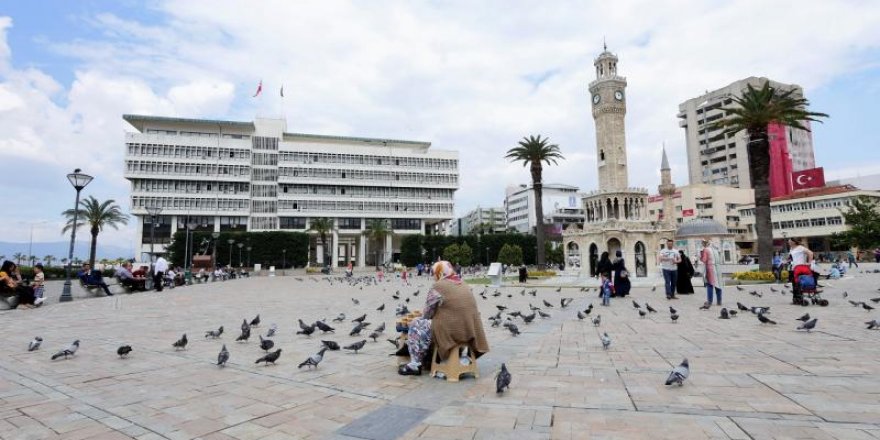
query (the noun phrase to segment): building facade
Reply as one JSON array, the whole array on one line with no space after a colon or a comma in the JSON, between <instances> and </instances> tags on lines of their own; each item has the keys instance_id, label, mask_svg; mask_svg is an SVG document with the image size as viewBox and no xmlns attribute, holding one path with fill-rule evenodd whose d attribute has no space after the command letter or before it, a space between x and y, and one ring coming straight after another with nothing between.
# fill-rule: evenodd
<instances>
[{"instance_id":1,"label":"building facade","mask_svg":"<svg viewBox=\"0 0 880 440\"><path fill-rule=\"evenodd\" d=\"M131 183L131 204L138 228L138 249L141 254L150 252L151 219L147 212L148 206L162 208L155 229L154 251L161 254L174 232L190 224L203 231L309 231L310 219L322 217L334 219L330 253L332 264L342 266L350 262L360 267L391 261L397 256L401 236L406 234L433 233L452 217L454 194L458 186L458 152L432 149L429 142L289 133L283 119L258 119L251 122L189 119L124 114L123 119L138 131L126 133L125 176ZM382 243L371 242L365 235L366 223L372 219L383 219L391 232ZM317 263L324 252L318 240L313 239L310 261Z\"/></svg>"},{"instance_id":2,"label":"building facade","mask_svg":"<svg viewBox=\"0 0 880 440\"><path fill-rule=\"evenodd\" d=\"M461 224L457 226L457 230L455 235L463 235L483 233L502 233L506 231L507 227L505 216L505 212L503 207L493 207L489 208L477 207L461 217Z\"/></svg>"},{"instance_id":3,"label":"building facade","mask_svg":"<svg viewBox=\"0 0 880 440\"><path fill-rule=\"evenodd\" d=\"M727 227L727 231L732 234L735 240L750 248L753 239L748 236L746 228L740 217L739 207L754 203L753 190L719 185L695 184L676 188L672 195L670 208L666 208L664 202L670 200L662 195L653 195L648 198L648 216L655 221L660 221L666 218L671 218L676 226L693 219L710 219ZM671 209L671 217L666 213Z\"/></svg>"},{"instance_id":4,"label":"building facade","mask_svg":"<svg viewBox=\"0 0 880 440\"><path fill-rule=\"evenodd\" d=\"M507 228L523 233L533 233L538 223L534 207L535 199L533 186L521 184L507 187L504 203L504 212ZM545 224L565 213L564 209L572 209L583 212L579 204L578 187L564 184L543 184L542 191L542 202ZM555 218L555 212L559 215Z\"/></svg>"},{"instance_id":5,"label":"building facade","mask_svg":"<svg viewBox=\"0 0 880 440\"><path fill-rule=\"evenodd\" d=\"M749 173L747 148L748 140L744 132L726 136L721 128L712 128L711 125L726 117L722 109L733 105L732 97L740 97L749 84L759 89L768 78L749 77L732 83L724 87L688 100L679 105L679 124L685 131L688 156L689 184L701 183L730 186L740 188L752 188L752 180ZM774 124L769 126L771 165L770 184L772 196L782 196L792 192L791 172L815 168L815 160L811 132ZM801 87L793 84L785 84L770 80L771 87L787 90L795 89L795 95L804 96Z\"/></svg>"},{"instance_id":6,"label":"building facade","mask_svg":"<svg viewBox=\"0 0 880 440\"><path fill-rule=\"evenodd\" d=\"M599 188L582 196L581 202L585 217L583 227L571 225L562 233L567 271L592 276L596 275L596 264L602 252L608 252L613 259L619 250L627 267L634 278L652 277L658 274L654 256L664 238L674 238L675 228L662 222L652 221L648 215L648 193L645 188L629 188L625 132L626 96L627 79L617 74L618 57L605 49L595 60L596 79L589 84L592 106L592 113L596 128L596 149ZM665 194L674 189L667 161L664 160L663 181L659 191Z\"/></svg>"}]
</instances>

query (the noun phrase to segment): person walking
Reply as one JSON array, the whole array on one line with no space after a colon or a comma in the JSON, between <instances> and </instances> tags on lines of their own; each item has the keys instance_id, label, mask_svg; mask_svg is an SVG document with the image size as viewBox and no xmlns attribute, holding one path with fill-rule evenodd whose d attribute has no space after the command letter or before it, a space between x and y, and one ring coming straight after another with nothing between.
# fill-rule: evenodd
<instances>
[{"instance_id":1,"label":"person walking","mask_svg":"<svg viewBox=\"0 0 880 440\"><path fill-rule=\"evenodd\" d=\"M857 269L859 267L857 261L856 255L857 251L854 253L852 249L848 251L847 256L849 266L847 267L851 269L854 264Z\"/></svg>"},{"instance_id":2,"label":"person walking","mask_svg":"<svg viewBox=\"0 0 880 440\"><path fill-rule=\"evenodd\" d=\"M164 257L160 256L156 260L154 266L153 276L153 280L157 292L162 292L164 287L164 276L170 267L167 261Z\"/></svg>"},{"instance_id":3,"label":"person walking","mask_svg":"<svg viewBox=\"0 0 880 440\"><path fill-rule=\"evenodd\" d=\"M680 261L677 265L677 276L676 289L678 294L694 294L694 289L691 281L695 272L694 267L689 258L685 254L683 250L679 250Z\"/></svg>"},{"instance_id":4,"label":"person walking","mask_svg":"<svg viewBox=\"0 0 880 440\"><path fill-rule=\"evenodd\" d=\"M665 291L667 299L678 299L675 295L677 284L677 274L678 264L681 258L678 250L674 248L674 243L672 239L667 239L665 247L659 251L658 258L663 275L665 284Z\"/></svg>"},{"instance_id":5,"label":"person walking","mask_svg":"<svg viewBox=\"0 0 880 440\"><path fill-rule=\"evenodd\" d=\"M599 274L609 274L613 271L613 266L608 252L603 252L598 262L597 266L597 270Z\"/></svg>"},{"instance_id":6,"label":"person walking","mask_svg":"<svg viewBox=\"0 0 880 440\"><path fill-rule=\"evenodd\" d=\"M774 253L774 256L772 260L772 269L776 283L781 283L781 278L782 266L783 262L780 253Z\"/></svg>"},{"instance_id":7,"label":"person walking","mask_svg":"<svg viewBox=\"0 0 880 440\"><path fill-rule=\"evenodd\" d=\"M709 238L702 238L703 249L701 251L700 261L704 265L703 278L707 293L707 300L702 308L707 309L713 304L713 291L717 306L722 304L722 298L723 278L720 270L719 257L719 253L712 245Z\"/></svg>"},{"instance_id":8,"label":"person walking","mask_svg":"<svg viewBox=\"0 0 880 440\"><path fill-rule=\"evenodd\" d=\"M631 287L630 277L620 250L617 250L615 260L612 265L614 274L613 279L614 290L615 296L624 297L629 294Z\"/></svg>"}]
</instances>

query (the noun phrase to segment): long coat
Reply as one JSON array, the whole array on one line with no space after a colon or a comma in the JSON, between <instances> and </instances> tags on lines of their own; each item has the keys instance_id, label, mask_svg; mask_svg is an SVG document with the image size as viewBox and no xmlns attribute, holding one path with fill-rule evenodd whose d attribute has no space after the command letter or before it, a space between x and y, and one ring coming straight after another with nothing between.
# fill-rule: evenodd
<instances>
[{"instance_id":1,"label":"long coat","mask_svg":"<svg viewBox=\"0 0 880 440\"><path fill-rule=\"evenodd\" d=\"M464 283L457 284L448 280L440 280L432 287L443 297L433 317L431 326L433 342L437 347L441 360L447 359L454 348L459 345L467 345L477 358L490 350L485 334L475 298L469 286Z\"/></svg>"}]
</instances>

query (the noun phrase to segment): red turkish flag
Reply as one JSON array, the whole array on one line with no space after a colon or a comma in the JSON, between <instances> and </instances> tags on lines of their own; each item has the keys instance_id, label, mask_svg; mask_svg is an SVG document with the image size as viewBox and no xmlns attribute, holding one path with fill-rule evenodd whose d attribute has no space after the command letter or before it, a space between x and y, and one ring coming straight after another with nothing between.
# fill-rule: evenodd
<instances>
[{"instance_id":1,"label":"red turkish flag","mask_svg":"<svg viewBox=\"0 0 880 440\"><path fill-rule=\"evenodd\" d=\"M791 175L792 179L792 188L795 190L799 190L811 188L819 188L825 186L824 169L821 167L794 172Z\"/></svg>"}]
</instances>

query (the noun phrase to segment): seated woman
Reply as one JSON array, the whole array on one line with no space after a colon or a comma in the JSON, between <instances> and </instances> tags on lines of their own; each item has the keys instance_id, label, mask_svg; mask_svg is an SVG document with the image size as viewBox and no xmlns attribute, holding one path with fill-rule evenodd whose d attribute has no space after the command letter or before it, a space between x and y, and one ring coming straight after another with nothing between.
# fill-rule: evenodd
<instances>
[{"instance_id":1,"label":"seated woman","mask_svg":"<svg viewBox=\"0 0 880 440\"><path fill-rule=\"evenodd\" d=\"M409 363L401 366L398 372L402 375L420 375L426 356L431 356L431 347L436 346L441 361L448 359L452 351L460 345L467 345L469 349L477 358L490 350L483 328L476 302L470 287L461 280L450 263L446 261L439 261L432 266L431 270L436 282L428 292L422 317L414 319L409 325L407 345L411 359Z\"/></svg>"},{"instance_id":2,"label":"seated woman","mask_svg":"<svg viewBox=\"0 0 880 440\"><path fill-rule=\"evenodd\" d=\"M22 280L19 267L13 262L8 260L3 262L2 267L0 267L0 292L12 294L16 295L18 299L17 307L27 308L31 308L35 307L34 303L35 299L33 288L22 284Z\"/></svg>"}]
</instances>

